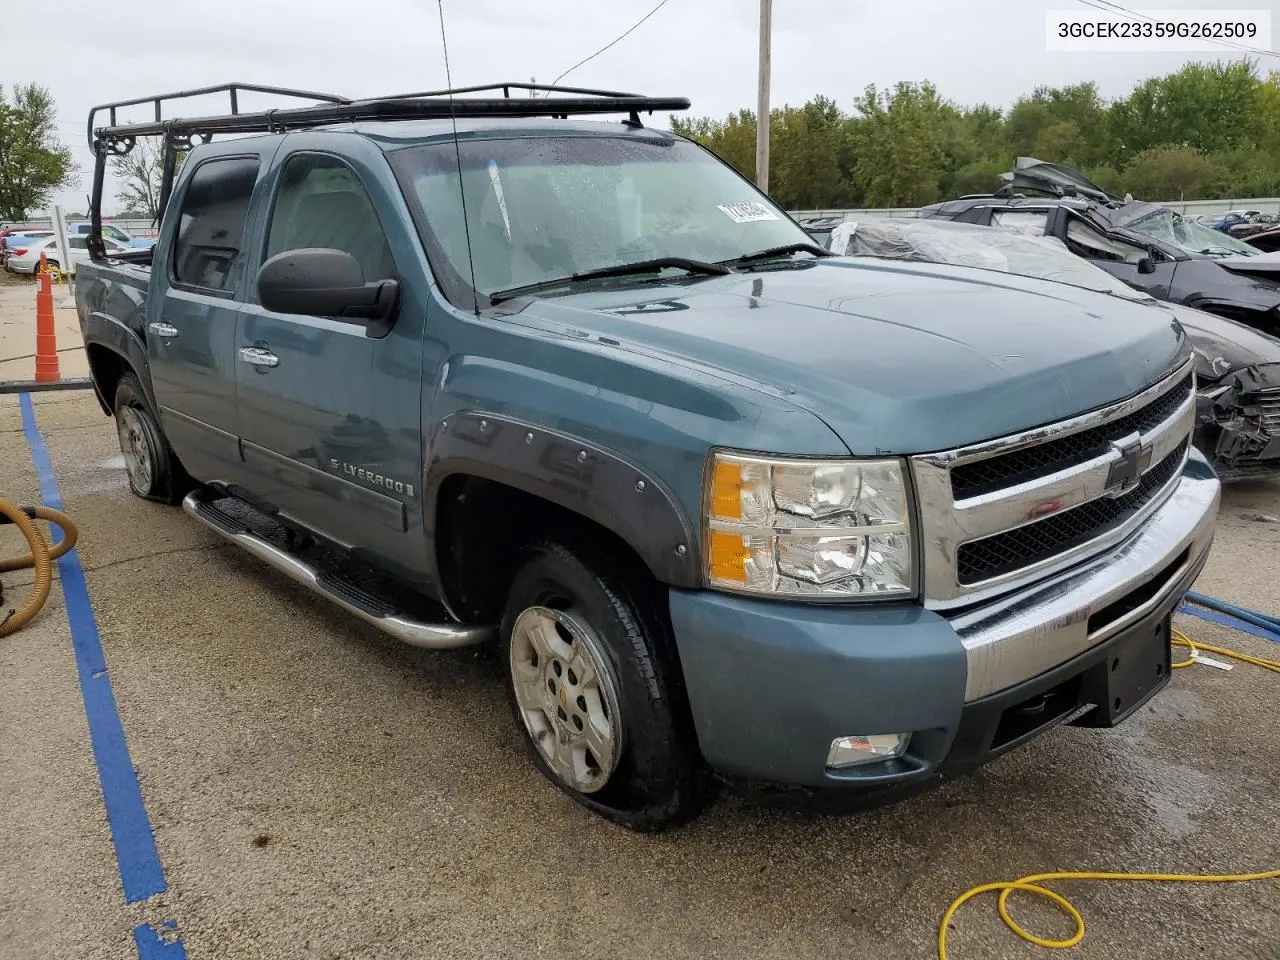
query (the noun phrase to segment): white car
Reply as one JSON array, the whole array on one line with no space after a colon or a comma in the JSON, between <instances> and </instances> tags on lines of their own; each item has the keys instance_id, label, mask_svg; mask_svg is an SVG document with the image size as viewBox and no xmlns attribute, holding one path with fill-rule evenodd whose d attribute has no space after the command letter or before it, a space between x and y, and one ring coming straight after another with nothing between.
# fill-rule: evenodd
<instances>
[{"instance_id":1,"label":"white car","mask_svg":"<svg viewBox=\"0 0 1280 960\"><path fill-rule=\"evenodd\" d=\"M4 268L12 273L35 274L39 267L41 253L45 253L46 261L50 266L63 267L58 249L58 241L54 235L39 239L28 246L13 248ZM76 264L89 260L86 236L72 236L67 239L70 246L70 272L74 273ZM126 252L131 248L114 239L104 236L104 241L108 255Z\"/></svg>"}]
</instances>

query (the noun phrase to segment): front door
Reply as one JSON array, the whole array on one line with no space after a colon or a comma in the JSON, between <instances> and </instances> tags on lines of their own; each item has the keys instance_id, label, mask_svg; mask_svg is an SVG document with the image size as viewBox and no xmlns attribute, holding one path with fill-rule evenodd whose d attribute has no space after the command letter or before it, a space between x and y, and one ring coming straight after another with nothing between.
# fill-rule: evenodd
<instances>
[{"instance_id":1,"label":"front door","mask_svg":"<svg viewBox=\"0 0 1280 960\"><path fill-rule=\"evenodd\" d=\"M411 572L422 567L424 555L420 525L411 531L410 518L418 519L422 477L421 410L421 320L407 296L390 330L374 337L364 323L326 317L277 314L261 306L252 283L239 317L234 350L243 458L252 483L250 492L304 525L358 551L367 550ZM358 173L345 161L326 153L293 152L278 169L260 263L277 254L300 248L332 248L348 252L361 264L366 281L400 278L380 218Z\"/></svg>"},{"instance_id":2,"label":"front door","mask_svg":"<svg viewBox=\"0 0 1280 960\"><path fill-rule=\"evenodd\" d=\"M238 306L234 299L246 265L245 234L250 202L262 163L260 155L209 158L194 169L165 219L167 228L153 260L153 272L167 279L163 294L148 304L146 337L153 385L165 434L183 464L192 475L203 482L235 482L241 471L237 433L235 368L233 358Z\"/></svg>"},{"instance_id":3,"label":"front door","mask_svg":"<svg viewBox=\"0 0 1280 960\"><path fill-rule=\"evenodd\" d=\"M1111 234L1105 234L1076 215L1060 211L1065 217L1059 235L1073 253L1086 259L1128 285L1159 299L1168 299L1177 264L1153 249Z\"/></svg>"}]
</instances>

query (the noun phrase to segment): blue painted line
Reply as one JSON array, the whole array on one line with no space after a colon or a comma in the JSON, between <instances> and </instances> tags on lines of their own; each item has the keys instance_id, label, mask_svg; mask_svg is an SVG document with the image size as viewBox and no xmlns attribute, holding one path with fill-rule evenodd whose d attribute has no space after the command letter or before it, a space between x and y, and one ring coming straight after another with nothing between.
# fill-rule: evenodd
<instances>
[{"instance_id":1,"label":"blue painted line","mask_svg":"<svg viewBox=\"0 0 1280 960\"><path fill-rule=\"evenodd\" d=\"M1280 635L1274 634L1254 625L1222 613L1183 602L1178 607L1179 612L1200 618L1248 634L1280 644Z\"/></svg>"},{"instance_id":2,"label":"blue painted line","mask_svg":"<svg viewBox=\"0 0 1280 960\"><path fill-rule=\"evenodd\" d=\"M165 878L116 705L78 551L73 549L57 561L89 732L126 901L131 904L167 890ZM43 504L61 510L63 506L49 455L36 424L33 404L29 392L20 395L22 425L32 454ZM62 538L56 533L54 543Z\"/></svg>"},{"instance_id":3,"label":"blue painted line","mask_svg":"<svg viewBox=\"0 0 1280 960\"><path fill-rule=\"evenodd\" d=\"M147 924L142 924L134 928L134 938L139 960L186 960L186 953L182 943L179 939L165 940L160 931ZM171 929L177 925L172 921L165 921L160 927Z\"/></svg>"}]
</instances>

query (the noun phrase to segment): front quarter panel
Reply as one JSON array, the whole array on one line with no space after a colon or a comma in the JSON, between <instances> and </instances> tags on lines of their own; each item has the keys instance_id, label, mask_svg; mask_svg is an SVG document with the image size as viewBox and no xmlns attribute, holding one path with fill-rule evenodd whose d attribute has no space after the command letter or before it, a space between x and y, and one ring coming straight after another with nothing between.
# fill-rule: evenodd
<instances>
[{"instance_id":1,"label":"front quarter panel","mask_svg":"<svg viewBox=\"0 0 1280 960\"><path fill-rule=\"evenodd\" d=\"M434 537L437 499L443 481L456 474L482 475L563 505L612 529L638 552L658 579L674 585L697 586L700 551L698 535L704 469L709 449L719 447L787 454L847 456L850 451L821 420L789 403L681 364L623 352L615 342L566 329L556 330L526 325L517 318L461 315L435 296L431 329L449 329L449 350L428 390L426 504L427 538Z\"/></svg>"}]
</instances>

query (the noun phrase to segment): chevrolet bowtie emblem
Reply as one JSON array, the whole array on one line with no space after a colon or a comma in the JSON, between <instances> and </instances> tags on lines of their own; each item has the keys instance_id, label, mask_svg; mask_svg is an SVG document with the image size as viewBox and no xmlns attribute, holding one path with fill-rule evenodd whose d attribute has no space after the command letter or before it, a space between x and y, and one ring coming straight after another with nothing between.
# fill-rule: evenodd
<instances>
[{"instance_id":1,"label":"chevrolet bowtie emblem","mask_svg":"<svg viewBox=\"0 0 1280 960\"><path fill-rule=\"evenodd\" d=\"M1141 433L1135 432L1110 444L1111 448L1119 454L1119 459L1113 462L1109 469L1105 488L1108 495L1113 497L1122 495L1136 488L1150 463L1152 455L1152 447L1143 444Z\"/></svg>"}]
</instances>

